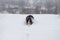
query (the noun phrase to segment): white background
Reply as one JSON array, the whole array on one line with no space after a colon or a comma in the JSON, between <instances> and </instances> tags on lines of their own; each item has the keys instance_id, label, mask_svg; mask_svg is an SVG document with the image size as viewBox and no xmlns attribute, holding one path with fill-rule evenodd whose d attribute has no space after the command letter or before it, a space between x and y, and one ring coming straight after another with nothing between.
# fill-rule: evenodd
<instances>
[{"instance_id":1,"label":"white background","mask_svg":"<svg viewBox=\"0 0 60 40\"><path fill-rule=\"evenodd\" d=\"M60 40L60 16L51 14L50 15L48 14L43 14L33 15L35 19L34 22L34 24L32 25L26 25L25 23L25 19L27 15L15 14L0 14L0 40Z\"/></svg>"}]
</instances>

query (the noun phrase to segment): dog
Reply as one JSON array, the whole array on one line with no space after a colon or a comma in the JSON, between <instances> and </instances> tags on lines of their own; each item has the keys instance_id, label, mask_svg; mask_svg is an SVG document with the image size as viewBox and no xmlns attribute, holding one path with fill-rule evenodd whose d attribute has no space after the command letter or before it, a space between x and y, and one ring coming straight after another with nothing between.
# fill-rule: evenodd
<instances>
[{"instance_id":1,"label":"dog","mask_svg":"<svg viewBox=\"0 0 60 40\"><path fill-rule=\"evenodd\" d=\"M33 19L35 18L31 15L28 15L26 18L26 22L27 26L28 24L32 25L33 23Z\"/></svg>"}]
</instances>

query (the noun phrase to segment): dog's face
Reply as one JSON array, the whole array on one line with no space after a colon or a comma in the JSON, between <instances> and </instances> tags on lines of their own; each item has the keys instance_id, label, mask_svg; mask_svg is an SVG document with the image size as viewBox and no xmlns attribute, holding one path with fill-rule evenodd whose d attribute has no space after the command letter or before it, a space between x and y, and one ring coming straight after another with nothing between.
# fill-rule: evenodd
<instances>
[{"instance_id":1,"label":"dog's face","mask_svg":"<svg viewBox=\"0 0 60 40\"><path fill-rule=\"evenodd\" d=\"M26 19L26 24L31 25L33 24L33 21L34 17L32 16L27 16Z\"/></svg>"}]
</instances>

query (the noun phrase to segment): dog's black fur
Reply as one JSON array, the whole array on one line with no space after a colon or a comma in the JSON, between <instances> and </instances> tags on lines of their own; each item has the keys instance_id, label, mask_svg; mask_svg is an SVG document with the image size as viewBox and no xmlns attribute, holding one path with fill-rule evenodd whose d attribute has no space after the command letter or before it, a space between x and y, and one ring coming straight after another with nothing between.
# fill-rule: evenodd
<instances>
[{"instance_id":1,"label":"dog's black fur","mask_svg":"<svg viewBox=\"0 0 60 40\"><path fill-rule=\"evenodd\" d=\"M29 24L32 25L33 23L32 19L33 19L35 18L31 15L28 15L26 18L26 24L28 25ZM28 22L29 22L30 23L28 23Z\"/></svg>"}]
</instances>

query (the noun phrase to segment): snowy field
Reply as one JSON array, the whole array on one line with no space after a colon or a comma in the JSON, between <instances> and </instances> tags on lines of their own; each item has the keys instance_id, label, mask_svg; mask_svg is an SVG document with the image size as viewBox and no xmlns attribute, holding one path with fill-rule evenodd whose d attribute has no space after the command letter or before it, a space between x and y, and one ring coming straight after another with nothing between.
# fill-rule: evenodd
<instances>
[{"instance_id":1,"label":"snowy field","mask_svg":"<svg viewBox=\"0 0 60 40\"><path fill-rule=\"evenodd\" d=\"M47 14L36 14L38 15L34 14L33 13L34 19L35 17L34 24L30 26L25 25L25 19L27 15L26 13L26 15L18 14L0 14L0 40L60 40L60 17L57 15L49 14L51 15Z\"/></svg>"}]
</instances>

